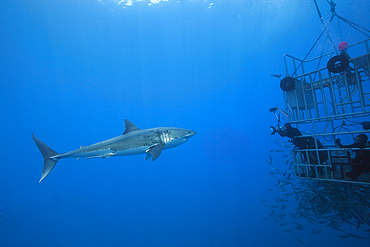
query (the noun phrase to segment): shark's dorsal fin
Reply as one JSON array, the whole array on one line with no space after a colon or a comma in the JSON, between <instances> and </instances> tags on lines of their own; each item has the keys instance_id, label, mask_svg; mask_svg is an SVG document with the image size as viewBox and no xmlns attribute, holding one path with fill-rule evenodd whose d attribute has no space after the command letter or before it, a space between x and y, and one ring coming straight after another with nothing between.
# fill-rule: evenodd
<instances>
[{"instance_id":1,"label":"shark's dorsal fin","mask_svg":"<svg viewBox=\"0 0 370 247\"><path fill-rule=\"evenodd\" d=\"M136 130L139 130L139 128L135 126L132 122L126 119L124 119L125 125L125 132L122 134L126 134Z\"/></svg>"}]
</instances>

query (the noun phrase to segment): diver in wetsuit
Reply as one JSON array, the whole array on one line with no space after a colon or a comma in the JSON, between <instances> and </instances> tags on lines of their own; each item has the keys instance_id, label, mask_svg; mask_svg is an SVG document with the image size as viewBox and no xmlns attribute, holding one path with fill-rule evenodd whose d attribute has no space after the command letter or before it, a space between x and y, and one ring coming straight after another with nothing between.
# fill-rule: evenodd
<instances>
[{"instance_id":1,"label":"diver in wetsuit","mask_svg":"<svg viewBox=\"0 0 370 247\"><path fill-rule=\"evenodd\" d=\"M324 147L321 142L317 139L311 136L301 137L302 135L301 131L299 129L292 127L290 123L285 123L283 127L282 128L276 127L275 128L276 132L281 136L284 137L288 137L292 139L292 142L297 148L302 149L324 149ZM327 152L325 151L319 151L319 157L317 157L317 155L316 151L310 151L308 152L303 152L304 160L309 163L312 164L319 164L318 159L320 159L320 163L321 163L325 162L328 158ZM316 143L315 144L315 139L316 139ZM316 145L317 142L317 147ZM308 158L307 156L308 153Z\"/></svg>"},{"instance_id":2,"label":"diver in wetsuit","mask_svg":"<svg viewBox=\"0 0 370 247\"><path fill-rule=\"evenodd\" d=\"M370 150L360 150L367 147L370 147L369 143L367 142L368 138L367 135L363 134L359 134L355 139L355 143L348 145L343 145L341 144L341 140L339 138L335 140L336 144L341 148L360 148L359 150L355 150L356 155L354 159L352 159L351 163L352 167L352 171L351 172L347 172L345 175L353 180L357 180L358 178L363 172L370 171Z\"/></svg>"},{"instance_id":3,"label":"diver in wetsuit","mask_svg":"<svg viewBox=\"0 0 370 247\"><path fill-rule=\"evenodd\" d=\"M301 136L302 134L297 128L293 128L290 123L285 123L283 127L281 128L277 128L276 131L280 136L285 137L285 136L291 138L298 137L296 136Z\"/></svg>"},{"instance_id":4,"label":"diver in wetsuit","mask_svg":"<svg viewBox=\"0 0 370 247\"><path fill-rule=\"evenodd\" d=\"M302 134L301 131L296 128L292 127L290 123L285 123L283 127L281 128L276 128L276 132L281 136L283 137L287 137L291 138L292 143L297 147L301 149L306 149L310 148L309 146L309 142L311 137L299 137L303 135Z\"/></svg>"}]
</instances>

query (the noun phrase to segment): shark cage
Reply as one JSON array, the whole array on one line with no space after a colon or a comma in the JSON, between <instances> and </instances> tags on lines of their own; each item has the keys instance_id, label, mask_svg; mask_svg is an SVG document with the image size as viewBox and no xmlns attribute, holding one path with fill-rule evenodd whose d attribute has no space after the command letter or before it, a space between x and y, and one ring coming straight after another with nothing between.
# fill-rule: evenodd
<instances>
[{"instance_id":1,"label":"shark cage","mask_svg":"<svg viewBox=\"0 0 370 247\"><path fill-rule=\"evenodd\" d=\"M339 43L340 54L336 51L305 61L287 54L284 55L286 77L280 81L280 87L283 92L285 111L279 109L285 116L290 124L299 130L299 134L292 139L295 146L293 150L294 166L294 173L297 178L354 183L370 184L370 143L367 139L370 132L370 52L369 48L370 39L350 45L346 42ZM317 64L326 63L327 67L318 68Z\"/></svg>"}]
</instances>

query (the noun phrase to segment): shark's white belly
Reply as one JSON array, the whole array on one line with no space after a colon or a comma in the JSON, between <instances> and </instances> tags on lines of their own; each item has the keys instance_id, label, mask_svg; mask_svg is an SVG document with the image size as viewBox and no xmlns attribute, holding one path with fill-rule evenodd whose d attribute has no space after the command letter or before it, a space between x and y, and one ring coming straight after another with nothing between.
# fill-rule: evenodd
<instances>
[{"instance_id":1,"label":"shark's white belly","mask_svg":"<svg viewBox=\"0 0 370 247\"><path fill-rule=\"evenodd\" d=\"M114 156L122 156L133 155L146 153L146 152L149 148L149 146L141 146L143 147L139 147L126 150L119 150L115 152Z\"/></svg>"},{"instance_id":2,"label":"shark's white belly","mask_svg":"<svg viewBox=\"0 0 370 247\"><path fill-rule=\"evenodd\" d=\"M93 158L105 158L115 156L126 156L131 155L142 154L146 152L149 148L150 147L142 146L140 147L123 150L113 151L110 149L105 149L89 151L78 151L67 153L60 155L59 155L54 158L88 158L86 159Z\"/></svg>"}]
</instances>

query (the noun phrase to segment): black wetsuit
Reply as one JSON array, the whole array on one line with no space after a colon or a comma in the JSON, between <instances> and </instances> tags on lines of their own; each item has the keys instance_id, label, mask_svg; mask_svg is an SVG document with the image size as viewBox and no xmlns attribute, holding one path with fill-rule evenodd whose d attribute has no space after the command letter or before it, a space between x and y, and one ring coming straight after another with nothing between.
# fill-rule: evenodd
<instances>
[{"instance_id":1,"label":"black wetsuit","mask_svg":"<svg viewBox=\"0 0 370 247\"><path fill-rule=\"evenodd\" d=\"M277 132L281 135L279 136L285 137L285 136L293 139L293 143L297 148L302 149L316 149L316 145L315 140L313 137L302 137L301 138L302 134L297 128L289 127L285 130L280 130ZM309 151L311 152L308 152L308 158L306 152L303 152L303 154L305 161L311 164L318 164L317 152L313 151ZM320 163L321 163L325 162L328 158L327 153L326 151L319 151L319 153ZM323 145L321 143L317 138L316 140L318 149L324 149Z\"/></svg>"},{"instance_id":2,"label":"black wetsuit","mask_svg":"<svg viewBox=\"0 0 370 247\"><path fill-rule=\"evenodd\" d=\"M355 158L351 161L352 168L351 172L346 173L346 176L353 179L353 180L357 180L360 175L364 172L366 171L370 171L370 150L360 150L367 147L369 147L367 143L355 143L348 145L342 145L338 139L336 141L337 145L341 148L361 148L358 150L353 150L356 154Z\"/></svg>"},{"instance_id":3,"label":"black wetsuit","mask_svg":"<svg viewBox=\"0 0 370 247\"><path fill-rule=\"evenodd\" d=\"M299 136L303 135L302 134L297 128L290 127L292 128L288 128L285 130L280 130L280 129L276 132L278 132L280 136L285 137L293 138Z\"/></svg>"}]
</instances>

